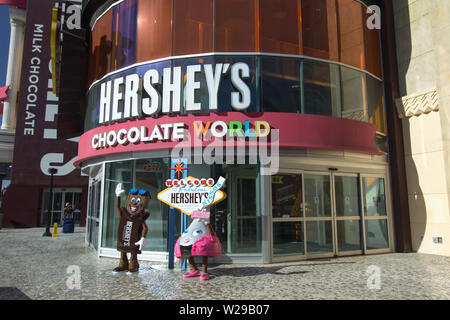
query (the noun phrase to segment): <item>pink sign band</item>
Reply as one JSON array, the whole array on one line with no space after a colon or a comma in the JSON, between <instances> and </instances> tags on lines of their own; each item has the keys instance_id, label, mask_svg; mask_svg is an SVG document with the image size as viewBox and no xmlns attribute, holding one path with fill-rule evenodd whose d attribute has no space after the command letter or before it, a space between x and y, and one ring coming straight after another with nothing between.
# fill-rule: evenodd
<instances>
[{"instance_id":1,"label":"pink sign band","mask_svg":"<svg viewBox=\"0 0 450 320\"><path fill-rule=\"evenodd\" d=\"M192 218L205 219L209 219L210 217L210 212L208 211L193 211L191 216Z\"/></svg>"}]
</instances>

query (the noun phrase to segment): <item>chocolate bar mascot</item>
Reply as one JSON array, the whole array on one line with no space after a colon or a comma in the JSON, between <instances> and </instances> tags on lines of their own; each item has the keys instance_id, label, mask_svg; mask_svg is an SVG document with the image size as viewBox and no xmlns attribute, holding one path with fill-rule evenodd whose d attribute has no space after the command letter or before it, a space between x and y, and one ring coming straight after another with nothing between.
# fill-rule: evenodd
<instances>
[{"instance_id":1,"label":"chocolate bar mascot","mask_svg":"<svg viewBox=\"0 0 450 320\"><path fill-rule=\"evenodd\" d=\"M131 272L135 272L139 270L139 265L137 255L141 253L145 245L145 240L148 230L145 220L149 217L150 213L146 209L146 208L151 197L148 191L136 189L130 189L126 203L124 207L120 207L120 196L125 193L120 182L116 188L116 209L120 217L118 232L117 249L121 253L119 266L114 269L115 272L127 271ZM130 260L128 262L127 253L130 253Z\"/></svg>"}]
</instances>

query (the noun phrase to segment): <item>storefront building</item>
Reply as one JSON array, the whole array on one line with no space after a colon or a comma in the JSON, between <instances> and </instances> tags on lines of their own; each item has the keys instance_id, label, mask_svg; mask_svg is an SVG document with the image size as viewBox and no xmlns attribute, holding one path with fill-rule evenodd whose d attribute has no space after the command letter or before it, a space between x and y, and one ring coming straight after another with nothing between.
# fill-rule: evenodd
<instances>
[{"instance_id":1,"label":"storefront building","mask_svg":"<svg viewBox=\"0 0 450 320\"><path fill-rule=\"evenodd\" d=\"M84 132L79 139L77 164L90 178L86 240L99 256L118 257L116 247L119 218L115 210L115 187L120 181L127 188L147 189L151 194L149 228L142 260L168 261L168 206L157 199L173 169L172 159L178 159L183 168L180 174L201 178L226 178L226 199L211 208L212 222L222 243L223 255L218 261L238 263L266 263L314 258L391 252L395 250L395 239L383 79L380 32L367 27L366 21L373 14L363 2L352 0L170 0L127 0L123 1L83 1L83 19L90 35L89 64ZM181 212L176 224L177 236L181 233Z\"/></svg>"}]
</instances>

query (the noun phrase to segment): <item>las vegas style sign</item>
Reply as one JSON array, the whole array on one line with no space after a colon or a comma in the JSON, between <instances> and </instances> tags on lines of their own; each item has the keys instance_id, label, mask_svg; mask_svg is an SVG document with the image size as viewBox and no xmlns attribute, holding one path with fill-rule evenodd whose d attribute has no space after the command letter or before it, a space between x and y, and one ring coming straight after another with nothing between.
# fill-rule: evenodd
<instances>
[{"instance_id":1,"label":"las vegas style sign","mask_svg":"<svg viewBox=\"0 0 450 320\"><path fill-rule=\"evenodd\" d=\"M185 179L173 179L166 180L166 185L168 188L158 193L157 198L168 205L190 216L193 212L205 209L216 203L220 202L226 198L226 194L219 190L225 183L225 179L221 176L215 184L212 178L207 179L205 178L200 179L190 176Z\"/></svg>"}]
</instances>

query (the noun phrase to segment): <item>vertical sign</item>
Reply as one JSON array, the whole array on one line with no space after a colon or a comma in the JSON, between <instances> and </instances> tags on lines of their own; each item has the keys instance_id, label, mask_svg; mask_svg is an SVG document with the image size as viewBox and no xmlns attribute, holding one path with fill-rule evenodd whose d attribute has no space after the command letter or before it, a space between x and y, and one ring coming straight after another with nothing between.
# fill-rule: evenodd
<instances>
[{"instance_id":1,"label":"vertical sign","mask_svg":"<svg viewBox=\"0 0 450 320\"><path fill-rule=\"evenodd\" d=\"M172 207L170 207L169 212L169 261L168 265L169 269L174 269L174 254L175 238L174 240L175 234L175 209ZM187 159L171 159L170 174L170 179L182 179L187 177L187 169L188 171L187 163ZM182 232L184 232L187 226L187 215L183 215L182 228ZM186 262L184 260L182 264L182 269L184 270L186 266Z\"/></svg>"},{"instance_id":2,"label":"vertical sign","mask_svg":"<svg viewBox=\"0 0 450 320\"><path fill-rule=\"evenodd\" d=\"M74 167L73 162L77 155L78 139L62 140L57 140L57 131L56 116L58 112L58 98L53 92L50 46L53 0L42 0L38 1L28 1L23 56L22 70L17 115L12 183L23 185L47 185L49 175L48 170L55 167L58 171L55 175L55 185L67 186L87 184L86 179L81 178L80 171Z\"/></svg>"},{"instance_id":3,"label":"vertical sign","mask_svg":"<svg viewBox=\"0 0 450 320\"><path fill-rule=\"evenodd\" d=\"M27 2L27 11L24 40L22 66L18 99L15 139L11 177L11 184L7 190L3 202L4 220L8 226L13 223L29 226L38 226L39 207L42 197L42 188L49 188L49 169L54 168L57 172L54 177L54 186L61 188L81 188L86 191L88 179L81 176L80 170L76 169L73 163L77 156L78 139L58 140L56 117L59 107L58 97L53 93L50 46L52 18L52 10L55 0L34 0ZM80 211L85 212L85 202L83 201ZM25 194L27 201L23 201Z\"/></svg>"}]
</instances>

